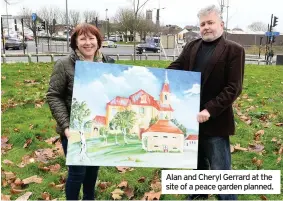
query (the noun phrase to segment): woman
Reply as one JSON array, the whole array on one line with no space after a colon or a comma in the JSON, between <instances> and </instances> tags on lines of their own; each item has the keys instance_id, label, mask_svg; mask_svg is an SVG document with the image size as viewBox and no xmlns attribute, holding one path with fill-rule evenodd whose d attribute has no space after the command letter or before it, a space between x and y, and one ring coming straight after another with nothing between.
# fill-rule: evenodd
<instances>
[{"instance_id":1,"label":"woman","mask_svg":"<svg viewBox=\"0 0 283 201\"><path fill-rule=\"evenodd\" d=\"M55 63L53 72L50 79L49 88L47 94L47 101L50 107L51 112L57 123L56 131L60 134L63 148L65 155L67 154L67 150L68 138L70 137L69 128L70 115L72 98L74 78L75 64L76 60L102 62L112 63L115 61L109 57L104 56L99 50L102 43L102 38L97 28L93 25L84 23L85 24L80 24L75 28L71 37L71 44L72 52L67 57L60 59ZM68 171L68 177L66 183L66 200L78 200L81 186L83 183L83 200L94 200L94 190L99 167L95 166L69 166Z\"/></svg>"}]
</instances>

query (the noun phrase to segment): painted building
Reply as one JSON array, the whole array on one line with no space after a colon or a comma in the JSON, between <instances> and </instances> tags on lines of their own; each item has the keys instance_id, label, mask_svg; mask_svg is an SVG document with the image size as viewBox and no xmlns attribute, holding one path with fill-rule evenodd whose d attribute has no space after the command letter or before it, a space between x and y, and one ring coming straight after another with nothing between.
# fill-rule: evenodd
<instances>
[{"instance_id":1,"label":"painted building","mask_svg":"<svg viewBox=\"0 0 283 201\"><path fill-rule=\"evenodd\" d=\"M97 115L93 120L93 122L91 132L91 136L96 137L100 136L99 135L99 131L101 127L105 126L105 123L106 121L104 116L99 116Z\"/></svg>"},{"instance_id":2,"label":"painted building","mask_svg":"<svg viewBox=\"0 0 283 201\"><path fill-rule=\"evenodd\" d=\"M152 152L150 151L167 152L183 152L184 150L184 134L174 123L169 120L159 120L142 133L142 148L147 151Z\"/></svg>"},{"instance_id":3,"label":"painted building","mask_svg":"<svg viewBox=\"0 0 283 201\"><path fill-rule=\"evenodd\" d=\"M126 110L130 110L136 113L136 117L135 118L137 121L131 131L131 133L139 135L147 129L149 128L151 119L156 118L161 119L167 119L169 120L173 118L173 110L171 106L171 95L168 77L165 71L165 80L160 93L159 100L155 100L153 96L152 96L142 89L133 94L128 97L122 97L118 96L106 104L106 115L104 116L105 120L105 124L103 126L109 127L111 120L115 117L116 113ZM97 123L97 121L93 121L93 128L99 128L103 125L99 124L102 122ZM96 116L94 119L98 117L103 117L101 116Z\"/></svg>"}]
</instances>

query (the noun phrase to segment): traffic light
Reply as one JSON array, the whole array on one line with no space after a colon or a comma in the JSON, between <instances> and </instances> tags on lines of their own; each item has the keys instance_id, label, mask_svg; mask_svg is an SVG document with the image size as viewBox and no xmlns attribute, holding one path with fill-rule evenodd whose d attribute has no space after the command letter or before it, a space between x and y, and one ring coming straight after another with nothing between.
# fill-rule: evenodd
<instances>
[{"instance_id":1,"label":"traffic light","mask_svg":"<svg viewBox=\"0 0 283 201\"><path fill-rule=\"evenodd\" d=\"M14 19L15 29L15 31L18 31L17 27L17 23L16 19Z\"/></svg>"},{"instance_id":2,"label":"traffic light","mask_svg":"<svg viewBox=\"0 0 283 201\"><path fill-rule=\"evenodd\" d=\"M45 21L42 21L41 24L41 29L45 30L46 28L46 26Z\"/></svg>"},{"instance_id":3,"label":"traffic light","mask_svg":"<svg viewBox=\"0 0 283 201\"><path fill-rule=\"evenodd\" d=\"M273 27L277 26L278 21L278 17L274 16L273 25Z\"/></svg>"}]
</instances>

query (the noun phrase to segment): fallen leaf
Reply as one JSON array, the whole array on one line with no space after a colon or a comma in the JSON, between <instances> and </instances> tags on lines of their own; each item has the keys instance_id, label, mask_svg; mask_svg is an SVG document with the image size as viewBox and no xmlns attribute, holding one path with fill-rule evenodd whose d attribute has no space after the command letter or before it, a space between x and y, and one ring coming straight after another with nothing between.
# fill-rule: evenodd
<instances>
[{"instance_id":1,"label":"fallen leaf","mask_svg":"<svg viewBox=\"0 0 283 201\"><path fill-rule=\"evenodd\" d=\"M7 180L3 179L2 180L2 187L6 187L8 184Z\"/></svg>"},{"instance_id":2,"label":"fallen leaf","mask_svg":"<svg viewBox=\"0 0 283 201\"><path fill-rule=\"evenodd\" d=\"M268 200L266 196L262 195L260 196L261 200Z\"/></svg>"},{"instance_id":3,"label":"fallen leaf","mask_svg":"<svg viewBox=\"0 0 283 201\"><path fill-rule=\"evenodd\" d=\"M17 128L14 128L15 133L16 132L19 132L21 130Z\"/></svg>"},{"instance_id":4,"label":"fallen leaf","mask_svg":"<svg viewBox=\"0 0 283 201\"><path fill-rule=\"evenodd\" d=\"M111 182L100 182L98 185L98 187L102 190L104 190L108 188L111 184Z\"/></svg>"},{"instance_id":5,"label":"fallen leaf","mask_svg":"<svg viewBox=\"0 0 283 201\"><path fill-rule=\"evenodd\" d=\"M120 189L116 188L113 192L110 193L115 194L123 195L124 193L125 192Z\"/></svg>"},{"instance_id":6,"label":"fallen leaf","mask_svg":"<svg viewBox=\"0 0 283 201\"><path fill-rule=\"evenodd\" d=\"M16 201L18 200L19 201L27 201L32 194L32 192L26 192L25 194L16 199Z\"/></svg>"},{"instance_id":7,"label":"fallen leaf","mask_svg":"<svg viewBox=\"0 0 283 201\"><path fill-rule=\"evenodd\" d=\"M252 121L250 120L248 120L244 122L248 125L251 125Z\"/></svg>"},{"instance_id":8,"label":"fallen leaf","mask_svg":"<svg viewBox=\"0 0 283 201\"><path fill-rule=\"evenodd\" d=\"M2 80L6 80L6 76L2 76L1 78Z\"/></svg>"},{"instance_id":9,"label":"fallen leaf","mask_svg":"<svg viewBox=\"0 0 283 201\"><path fill-rule=\"evenodd\" d=\"M11 195L7 195L1 194L1 200L4 201L10 201L10 199Z\"/></svg>"},{"instance_id":10,"label":"fallen leaf","mask_svg":"<svg viewBox=\"0 0 283 201\"><path fill-rule=\"evenodd\" d=\"M264 135L264 130L260 130L256 132L255 135Z\"/></svg>"},{"instance_id":11,"label":"fallen leaf","mask_svg":"<svg viewBox=\"0 0 283 201\"><path fill-rule=\"evenodd\" d=\"M232 154L235 150L233 145L230 145L230 151Z\"/></svg>"},{"instance_id":12,"label":"fallen leaf","mask_svg":"<svg viewBox=\"0 0 283 201\"><path fill-rule=\"evenodd\" d=\"M59 171L61 167L60 164L56 164L54 165L50 165L48 168L51 170L49 171L55 173Z\"/></svg>"},{"instance_id":13,"label":"fallen leaf","mask_svg":"<svg viewBox=\"0 0 283 201\"><path fill-rule=\"evenodd\" d=\"M115 200L121 200L123 198L118 194L112 194L112 198Z\"/></svg>"},{"instance_id":14,"label":"fallen leaf","mask_svg":"<svg viewBox=\"0 0 283 201\"><path fill-rule=\"evenodd\" d=\"M21 168L25 167L27 164L34 163L35 161L35 159L29 155L26 155L22 157L22 162L18 165L17 166Z\"/></svg>"},{"instance_id":15,"label":"fallen leaf","mask_svg":"<svg viewBox=\"0 0 283 201\"><path fill-rule=\"evenodd\" d=\"M121 173L125 173L129 168L130 167L120 166L116 166L116 167L120 174Z\"/></svg>"},{"instance_id":16,"label":"fallen leaf","mask_svg":"<svg viewBox=\"0 0 283 201\"><path fill-rule=\"evenodd\" d=\"M17 178L14 182L14 183L16 186L20 186L24 183L20 180L22 179Z\"/></svg>"},{"instance_id":17,"label":"fallen leaf","mask_svg":"<svg viewBox=\"0 0 283 201\"><path fill-rule=\"evenodd\" d=\"M122 181L117 187L121 188L125 187L125 189L128 185L128 182L126 181Z\"/></svg>"},{"instance_id":18,"label":"fallen leaf","mask_svg":"<svg viewBox=\"0 0 283 201\"><path fill-rule=\"evenodd\" d=\"M54 144L57 139L58 141L59 137L58 136L56 137L52 137L44 141L49 144Z\"/></svg>"},{"instance_id":19,"label":"fallen leaf","mask_svg":"<svg viewBox=\"0 0 283 201\"><path fill-rule=\"evenodd\" d=\"M10 189L11 194L20 194L20 193L24 192L24 190L12 188L11 191Z\"/></svg>"},{"instance_id":20,"label":"fallen leaf","mask_svg":"<svg viewBox=\"0 0 283 201\"><path fill-rule=\"evenodd\" d=\"M13 165L14 163L12 161L5 159L3 162L3 164L9 165Z\"/></svg>"},{"instance_id":21,"label":"fallen leaf","mask_svg":"<svg viewBox=\"0 0 283 201\"><path fill-rule=\"evenodd\" d=\"M144 200L159 200L161 195L161 192L157 192L152 191L148 192L145 193L143 198L141 199Z\"/></svg>"},{"instance_id":22,"label":"fallen leaf","mask_svg":"<svg viewBox=\"0 0 283 201\"><path fill-rule=\"evenodd\" d=\"M30 137L29 139L27 139L23 147L24 148L26 148L31 144L32 140Z\"/></svg>"},{"instance_id":23,"label":"fallen leaf","mask_svg":"<svg viewBox=\"0 0 283 201\"><path fill-rule=\"evenodd\" d=\"M5 176L6 181L7 180L12 180L16 179L16 177L14 173L12 172L4 172L6 171L3 172Z\"/></svg>"},{"instance_id":24,"label":"fallen leaf","mask_svg":"<svg viewBox=\"0 0 283 201\"><path fill-rule=\"evenodd\" d=\"M283 123L277 123L274 125L279 126L283 126Z\"/></svg>"},{"instance_id":25,"label":"fallen leaf","mask_svg":"<svg viewBox=\"0 0 283 201\"><path fill-rule=\"evenodd\" d=\"M248 94L243 94L242 97L242 99L248 99Z\"/></svg>"},{"instance_id":26,"label":"fallen leaf","mask_svg":"<svg viewBox=\"0 0 283 201\"><path fill-rule=\"evenodd\" d=\"M57 184L59 185L55 185L54 188L58 190L63 190L65 185L66 184Z\"/></svg>"},{"instance_id":27,"label":"fallen leaf","mask_svg":"<svg viewBox=\"0 0 283 201\"><path fill-rule=\"evenodd\" d=\"M36 175L35 175L33 176L32 176L22 180L23 184L26 184L24 185L31 183L42 183L42 180L44 180Z\"/></svg>"},{"instance_id":28,"label":"fallen leaf","mask_svg":"<svg viewBox=\"0 0 283 201\"><path fill-rule=\"evenodd\" d=\"M273 142L277 142L277 138L275 137L273 137L271 141Z\"/></svg>"},{"instance_id":29,"label":"fallen leaf","mask_svg":"<svg viewBox=\"0 0 283 201\"><path fill-rule=\"evenodd\" d=\"M260 168L262 166L263 162L263 161L258 159L255 164L257 167L258 168Z\"/></svg>"},{"instance_id":30,"label":"fallen leaf","mask_svg":"<svg viewBox=\"0 0 283 201\"><path fill-rule=\"evenodd\" d=\"M44 192L40 194L42 195L41 196L43 200L51 200L51 196L48 192Z\"/></svg>"},{"instance_id":31,"label":"fallen leaf","mask_svg":"<svg viewBox=\"0 0 283 201\"><path fill-rule=\"evenodd\" d=\"M264 148L264 146L263 145L255 144L249 144L248 150L254 152L261 152Z\"/></svg>"},{"instance_id":32,"label":"fallen leaf","mask_svg":"<svg viewBox=\"0 0 283 201\"><path fill-rule=\"evenodd\" d=\"M33 129L34 125L30 124L29 127L30 130Z\"/></svg>"},{"instance_id":33,"label":"fallen leaf","mask_svg":"<svg viewBox=\"0 0 283 201\"><path fill-rule=\"evenodd\" d=\"M124 194L128 197L129 201L133 196L134 198L134 190L132 188L126 187L124 191Z\"/></svg>"},{"instance_id":34,"label":"fallen leaf","mask_svg":"<svg viewBox=\"0 0 283 201\"><path fill-rule=\"evenodd\" d=\"M279 164L280 163L282 158L281 157L280 155L277 159L277 162L275 163Z\"/></svg>"},{"instance_id":35,"label":"fallen leaf","mask_svg":"<svg viewBox=\"0 0 283 201\"><path fill-rule=\"evenodd\" d=\"M152 187L153 191L157 192L161 191L162 186L161 183L162 182L156 182L151 184L151 189Z\"/></svg>"},{"instance_id":36,"label":"fallen leaf","mask_svg":"<svg viewBox=\"0 0 283 201\"><path fill-rule=\"evenodd\" d=\"M146 177L143 176L139 178L138 181L140 183L146 182L145 181Z\"/></svg>"},{"instance_id":37,"label":"fallen leaf","mask_svg":"<svg viewBox=\"0 0 283 201\"><path fill-rule=\"evenodd\" d=\"M55 154L53 153L53 149L49 148L45 148L47 149L39 149L34 152L36 157L35 156L35 160L40 162L47 163L49 163L47 162L51 159L54 159L55 158Z\"/></svg>"},{"instance_id":38,"label":"fallen leaf","mask_svg":"<svg viewBox=\"0 0 283 201\"><path fill-rule=\"evenodd\" d=\"M279 155L282 155L283 151L283 146L281 146L278 152Z\"/></svg>"},{"instance_id":39,"label":"fallen leaf","mask_svg":"<svg viewBox=\"0 0 283 201\"><path fill-rule=\"evenodd\" d=\"M38 168L46 172L50 171L50 168L49 168L45 166L39 166Z\"/></svg>"},{"instance_id":40,"label":"fallen leaf","mask_svg":"<svg viewBox=\"0 0 283 201\"><path fill-rule=\"evenodd\" d=\"M246 148L241 147L240 144L236 144L234 147L235 150L242 151L248 151L248 149Z\"/></svg>"}]
</instances>

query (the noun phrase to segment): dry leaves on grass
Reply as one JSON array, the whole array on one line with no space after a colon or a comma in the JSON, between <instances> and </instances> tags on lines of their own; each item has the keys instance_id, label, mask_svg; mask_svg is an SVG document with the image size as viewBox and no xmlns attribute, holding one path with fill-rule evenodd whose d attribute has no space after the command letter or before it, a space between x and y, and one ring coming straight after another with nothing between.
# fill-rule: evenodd
<instances>
[{"instance_id":1,"label":"dry leaves on grass","mask_svg":"<svg viewBox=\"0 0 283 201\"><path fill-rule=\"evenodd\" d=\"M1 136L1 154L5 154L8 150L12 149L12 146L14 145L6 143L10 140L9 139L7 136Z\"/></svg>"},{"instance_id":2,"label":"dry leaves on grass","mask_svg":"<svg viewBox=\"0 0 283 201\"><path fill-rule=\"evenodd\" d=\"M33 176L32 176L22 180L23 184L27 185L25 184L35 183L39 183L37 184L42 183L42 180L44 180L36 175L35 175Z\"/></svg>"},{"instance_id":3,"label":"dry leaves on grass","mask_svg":"<svg viewBox=\"0 0 283 201\"><path fill-rule=\"evenodd\" d=\"M48 163L49 161L50 160L56 158L56 154L52 151L54 150L50 148L45 148L47 149L39 149L34 152L35 156L35 160L43 163Z\"/></svg>"},{"instance_id":4,"label":"dry leaves on grass","mask_svg":"<svg viewBox=\"0 0 283 201\"><path fill-rule=\"evenodd\" d=\"M262 195L260 196L261 200L268 200L268 198L266 196Z\"/></svg>"},{"instance_id":5,"label":"dry leaves on grass","mask_svg":"<svg viewBox=\"0 0 283 201\"><path fill-rule=\"evenodd\" d=\"M128 181L124 181L126 180L122 181L117 187L122 188L126 188L128 185Z\"/></svg>"},{"instance_id":6,"label":"dry leaves on grass","mask_svg":"<svg viewBox=\"0 0 283 201\"><path fill-rule=\"evenodd\" d=\"M252 163L256 165L257 169L258 169L262 166L263 162L263 160L257 159L255 156L252 160Z\"/></svg>"},{"instance_id":7,"label":"dry leaves on grass","mask_svg":"<svg viewBox=\"0 0 283 201\"><path fill-rule=\"evenodd\" d=\"M283 123L276 123L275 125L279 127L279 126L283 126Z\"/></svg>"},{"instance_id":8,"label":"dry leaves on grass","mask_svg":"<svg viewBox=\"0 0 283 201\"><path fill-rule=\"evenodd\" d=\"M143 176L139 178L138 181L140 183L146 182L145 181L146 179L147 178Z\"/></svg>"},{"instance_id":9,"label":"dry leaves on grass","mask_svg":"<svg viewBox=\"0 0 283 201\"><path fill-rule=\"evenodd\" d=\"M99 182L98 185L99 189L100 187L101 192L102 192L107 189L107 188L111 186L111 182Z\"/></svg>"},{"instance_id":10,"label":"dry leaves on grass","mask_svg":"<svg viewBox=\"0 0 283 201\"><path fill-rule=\"evenodd\" d=\"M22 157L22 162L20 164L16 165L21 168L25 167L27 164L34 163L35 161L34 157L33 157L29 155L26 155Z\"/></svg>"},{"instance_id":11,"label":"dry leaves on grass","mask_svg":"<svg viewBox=\"0 0 283 201\"><path fill-rule=\"evenodd\" d=\"M253 144L249 143L248 150L252 152L262 152L264 150L264 146L259 144Z\"/></svg>"},{"instance_id":12,"label":"dry leaves on grass","mask_svg":"<svg viewBox=\"0 0 283 201\"><path fill-rule=\"evenodd\" d=\"M4 201L10 201L11 195L7 195L1 194L1 200Z\"/></svg>"},{"instance_id":13,"label":"dry leaves on grass","mask_svg":"<svg viewBox=\"0 0 283 201\"><path fill-rule=\"evenodd\" d=\"M133 171L134 169L134 168L123 166L116 166L116 167L119 172L120 173L124 173L128 171Z\"/></svg>"},{"instance_id":14,"label":"dry leaves on grass","mask_svg":"<svg viewBox=\"0 0 283 201\"><path fill-rule=\"evenodd\" d=\"M115 200L121 200L122 198L122 196L124 193L125 192L120 189L115 189L112 193L111 191L112 195L112 198Z\"/></svg>"},{"instance_id":15,"label":"dry leaves on grass","mask_svg":"<svg viewBox=\"0 0 283 201\"><path fill-rule=\"evenodd\" d=\"M26 192L25 194L17 198L16 201L27 201L32 194L32 192Z\"/></svg>"},{"instance_id":16,"label":"dry leaves on grass","mask_svg":"<svg viewBox=\"0 0 283 201\"><path fill-rule=\"evenodd\" d=\"M254 140L259 141L262 135L264 135L264 130L261 130L257 131L254 135Z\"/></svg>"},{"instance_id":17,"label":"dry leaves on grass","mask_svg":"<svg viewBox=\"0 0 283 201\"><path fill-rule=\"evenodd\" d=\"M134 190L132 188L126 187L124 190L124 194L126 195L129 200L134 197Z\"/></svg>"},{"instance_id":18,"label":"dry leaves on grass","mask_svg":"<svg viewBox=\"0 0 283 201\"><path fill-rule=\"evenodd\" d=\"M248 149L246 148L241 147L240 144L236 144L234 147L234 150L237 151L248 151Z\"/></svg>"},{"instance_id":19,"label":"dry leaves on grass","mask_svg":"<svg viewBox=\"0 0 283 201\"><path fill-rule=\"evenodd\" d=\"M27 139L23 147L24 148L30 147L28 146L32 143L32 139L30 138L28 139Z\"/></svg>"},{"instance_id":20,"label":"dry leaves on grass","mask_svg":"<svg viewBox=\"0 0 283 201\"><path fill-rule=\"evenodd\" d=\"M40 194L42 195L41 196L43 200L51 200L51 196L48 192L44 192Z\"/></svg>"},{"instance_id":21,"label":"dry leaves on grass","mask_svg":"<svg viewBox=\"0 0 283 201\"><path fill-rule=\"evenodd\" d=\"M157 192L152 191L148 192L145 193L143 198L141 199L144 200L159 200L161 195L161 192Z\"/></svg>"},{"instance_id":22,"label":"dry leaves on grass","mask_svg":"<svg viewBox=\"0 0 283 201\"><path fill-rule=\"evenodd\" d=\"M14 163L12 161L5 159L3 162L3 164L9 165L13 165Z\"/></svg>"},{"instance_id":23,"label":"dry leaves on grass","mask_svg":"<svg viewBox=\"0 0 283 201\"><path fill-rule=\"evenodd\" d=\"M25 191L21 189L11 188L10 193L14 195L15 194L19 194L24 192Z\"/></svg>"},{"instance_id":24,"label":"dry leaves on grass","mask_svg":"<svg viewBox=\"0 0 283 201\"><path fill-rule=\"evenodd\" d=\"M53 182L52 182L48 185L51 187L58 190L63 190L65 185L66 184L59 184L57 185Z\"/></svg>"}]
</instances>

